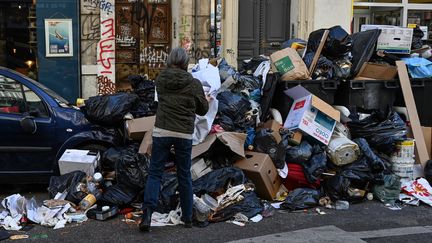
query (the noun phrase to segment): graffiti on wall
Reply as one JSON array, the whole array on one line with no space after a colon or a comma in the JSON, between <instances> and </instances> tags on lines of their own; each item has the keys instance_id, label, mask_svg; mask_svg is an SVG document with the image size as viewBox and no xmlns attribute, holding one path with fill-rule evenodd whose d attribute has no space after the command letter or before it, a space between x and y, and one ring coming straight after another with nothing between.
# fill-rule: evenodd
<instances>
[{"instance_id":1,"label":"graffiti on wall","mask_svg":"<svg viewBox=\"0 0 432 243\"><path fill-rule=\"evenodd\" d=\"M164 66L168 56L169 50L167 46L165 50L158 50L155 48L151 46L143 48L140 54L140 64L146 64L151 68L160 68Z\"/></svg>"},{"instance_id":2,"label":"graffiti on wall","mask_svg":"<svg viewBox=\"0 0 432 243\"><path fill-rule=\"evenodd\" d=\"M115 92L115 17L113 12L101 11L100 16L100 39L97 46L97 70L98 92L100 94L111 94ZM114 0L106 0L113 5Z\"/></svg>"},{"instance_id":3,"label":"graffiti on wall","mask_svg":"<svg viewBox=\"0 0 432 243\"><path fill-rule=\"evenodd\" d=\"M116 43L118 47L136 47L137 39L137 30L135 30L132 21L132 8L131 4L119 4L116 9L116 29L117 27Z\"/></svg>"},{"instance_id":4,"label":"graffiti on wall","mask_svg":"<svg viewBox=\"0 0 432 243\"><path fill-rule=\"evenodd\" d=\"M101 11L106 12L110 14L114 12L114 2L110 0L83 0L83 7L88 9L91 10L95 11L96 9L100 9Z\"/></svg>"}]
</instances>

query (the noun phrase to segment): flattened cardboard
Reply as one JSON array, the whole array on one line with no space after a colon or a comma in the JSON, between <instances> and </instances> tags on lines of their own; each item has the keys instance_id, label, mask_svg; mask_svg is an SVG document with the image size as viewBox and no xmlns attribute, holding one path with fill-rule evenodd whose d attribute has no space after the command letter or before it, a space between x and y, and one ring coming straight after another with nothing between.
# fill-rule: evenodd
<instances>
[{"instance_id":1,"label":"flattened cardboard","mask_svg":"<svg viewBox=\"0 0 432 243\"><path fill-rule=\"evenodd\" d=\"M149 117L145 117L129 120L126 121L126 128L129 138L135 140L142 140L146 132L152 130L154 126L155 122L155 116L151 116Z\"/></svg>"},{"instance_id":2,"label":"flattened cardboard","mask_svg":"<svg viewBox=\"0 0 432 243\"><path fill-rule=\"evenodd\" d=\"M192 147L191 159L193 159L209 150L213 143L217 140L221 141L225 145L230 148L230 150L242 157L245 157L244 150L244 145L247 135L242 133L228 132L218 133L207 136L205 140L201 143Z\"/></svg>"},{"instance_id":3,"label":"flattened cardboard","mask_svg":"<svg viewBox=\"0 0 432 243\"><path fill-rule=\"evenodd\" d=\"M391 80L395 78L397 74L397 67L384 64L372 63L368 62L364 63L357 76L354 80Z\"/></svg>"},{"instance_id":4,"label":"flattened cardboard","mask_svg":"<svg viewBox=\"0 0 432 243\"><path fill-rule=\"evenodd\" d=\"M431 157L432 155L431 151L432 149L432 127L422 127L422 131L424 136L427 149L429 157ZM418 155L417 151L415 151L415 159L416 163L420 164L419 156ZM413 135L411 130L409 128L409 131L406 137L413 138Z\"/></svg>"},{"instance_id":5,"label":"flattened cardboard","mask_svg":"<svg viewBox=\"0 0 432 243\"><path fill-rule=\"evenodd\" d=\"M246 152L246 158L238 161L233 166L240 168L244 173L255 185L257 194L261 198L268 200L273 200L276 196L281 184L281 180L275 167L269 155L263 153L251 152Z\"/></svg>"},{"instance_id":6,"label":"flattened cardboard","mask_svg":"<svg viewBox=\"0 0 432 243\"><path fill-rule=\"evenodd\" d=\"M312 75L315 69L315 68L320 56L328 37L329 33L330 33L329 30L325 30L322 37L319 45L315 54L312 62L309 68L309 73Z\"/></svg>"},{"instance_id":7,"label":"flattened cardboard","mask_svg":"<svg viewBox=\"0 0 432 243\"><path fill-rule=\"evenodd\" d=\"M145 133L144 137L140 145L138 153L139 152L141 154L147 154L151 155L152 145L152 134L153 128Z\"/></svg>"},{"instance_id":8,"label":"flattened cardboard","mask_svg":"<svg viewBox=\"0 0 432 243\"><path fill-rule=\"evenodd\" d=\"M198 179L208 173L212 171L211 166L207 165L204 160L205 159L200 159L197 161L193 161L192 164L191 169L191 173L192 181L194 181Z\"/></svg>"},{"instance_id":9,"label":"flattened cardboard","mask_svg":"<svg viewBox=\"0 0 432 243\"><path fill-rule=\"evenodd\" d=\"M396 65L398 69L398 73L399 77L403 95L412 129L414 137L416 141L416 145L415 147L418 154L419 160L423 167L425 167L426 163L430 158L425 141L419 119L417 109L414 98L409 77L405 63L402 61L396 61Z\"/></svg>"}]
</instances>

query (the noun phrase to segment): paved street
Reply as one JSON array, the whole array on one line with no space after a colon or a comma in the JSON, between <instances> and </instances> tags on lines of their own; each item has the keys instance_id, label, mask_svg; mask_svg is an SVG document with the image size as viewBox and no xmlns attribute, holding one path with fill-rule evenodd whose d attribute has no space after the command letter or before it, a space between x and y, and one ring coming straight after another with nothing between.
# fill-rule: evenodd
<instances>
[{"instance_id":1,"label":"paved street","mask_svg":"<svg viewBox=\"0 0 432 243\"><path fill-rule=\"evenodd\" d=\"M31 238L23 241L40 242L79 242L83 241L94 242L127 242L134 241L157 242L227 242L231 241L242 242L376 242L429 242L432 235L432 225L430 218L432 208L424 205L417 207L408 206L399 211L393 211L386 208L379 202L369 201L359 204L351 205L349 210L341 211L322 209L327 215L319 215L313 209L306 212L291 213L284 211L278 211L273 217L265 219L258 223L250 223L243 227L224 222L211 225L205 228L198 228L186 229L180 226L155 228L150 234L139 233L135 225L129 225L122 221L122 215L105 222L90 220L82 224L69 224L63 229L54 230L46 227L37 226L26 233ZM19 190L27 197L34 195L39 201L48 196L44 191L46 186L26 187L21 188L9 186L5 186L0 193L1 198ZM45 233L49 238L39 239ZM29 190L37 193L28 194Z\"/></svg>"}]
</instances>

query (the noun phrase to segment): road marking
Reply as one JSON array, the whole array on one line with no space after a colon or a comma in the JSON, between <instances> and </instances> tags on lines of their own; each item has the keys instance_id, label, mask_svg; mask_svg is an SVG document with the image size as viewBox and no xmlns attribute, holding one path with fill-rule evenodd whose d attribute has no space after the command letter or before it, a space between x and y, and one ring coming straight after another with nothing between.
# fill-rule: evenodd
<instances>
[{"instance_id":1,"label":"road marking","mask_svg":"<svg viewBox=\"0 0 432 243\"><path fill-rule=\"evenodd\" d=\"M388 237L418 234L432 233L432 226L422 226L398 228L384 229L367 231L353 232L347 232L335 226L331 225L330 226L326 226L311 228L288 232L279 233L233 241L230 243L271 242L289 242L296 243L305 242L312 243L331 242L340 243L344 242L357 243L366 243L361 239Z\"/></svg>"}]
</instances>

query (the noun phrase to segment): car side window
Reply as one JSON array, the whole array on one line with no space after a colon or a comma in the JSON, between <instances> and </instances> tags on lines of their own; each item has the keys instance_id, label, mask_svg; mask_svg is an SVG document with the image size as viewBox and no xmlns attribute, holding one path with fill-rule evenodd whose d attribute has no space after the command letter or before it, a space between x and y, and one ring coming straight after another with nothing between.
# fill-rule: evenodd
<instances>
[{"instance_id":1,"label":"car side window","mask_svg":"<svg viewBox=\"0 0 432 243\"><path fill-rule=\"evenodd\" d=\"M49 117L48 112L44 103L39 96L27 87L10 78L0 75L0 112L7 113L16 113L21 114L26 113L30 113L36 117Z\"/></svg>"},{"instance_id":2,"label":"car side window","mask_svg":"<svg viewBox=\"0 0 432 243\"><path fill-rule=\"evenodd\" d=\"M26 112L26 108L22 90L21 85L14 80L1 75L0 76L0 112L5 113L22 113Z\"/></svg>"}]
</instances>

